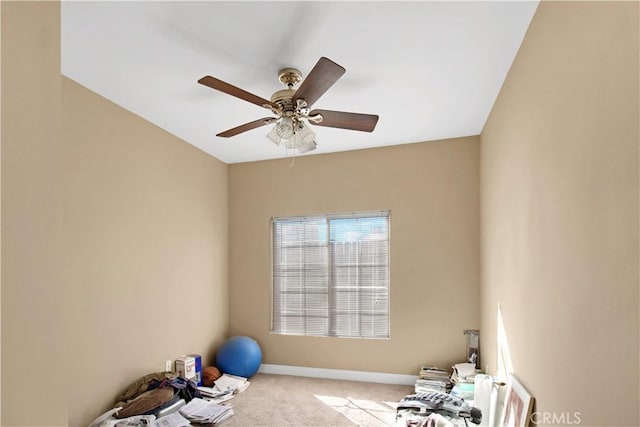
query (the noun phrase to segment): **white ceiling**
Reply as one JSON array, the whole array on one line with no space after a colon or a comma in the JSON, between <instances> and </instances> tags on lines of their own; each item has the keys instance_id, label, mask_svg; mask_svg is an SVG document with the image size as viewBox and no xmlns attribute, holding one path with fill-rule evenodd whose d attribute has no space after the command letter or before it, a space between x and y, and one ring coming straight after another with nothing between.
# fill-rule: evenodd
<instances>
[{"instance_id":1,"label":"white ceiling","mask_svg":"<svg viewBox=\"0 0 640 427\"><path fill-rule=\"evenodd\" d=\"M228 139L214 136L221 131L270 115L268 110L198 84L197 79L209 74L268 100L273 92L283 88L276 77L279 69L292 66L307 74L322 55L347 68L345 75L314 104L315 108L380 115L376 129L370 133L313 126L319 144L315 154L476 135L481 131L537 7L537 1L465 2L232 2L205 1L193 2L122 2L64 1L62 5L62 73L70 78L226 163L232 163L286 157L285 148L275 146L265 137L270 125Z\"/></svg>"}]
</instances>

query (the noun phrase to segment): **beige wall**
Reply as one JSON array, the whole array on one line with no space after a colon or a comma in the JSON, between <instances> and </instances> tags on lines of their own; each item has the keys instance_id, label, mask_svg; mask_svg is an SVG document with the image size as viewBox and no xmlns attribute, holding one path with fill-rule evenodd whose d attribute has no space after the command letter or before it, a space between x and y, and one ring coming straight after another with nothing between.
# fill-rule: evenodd
<instances>
[{"instance_id":1,"label":"beige wall","mask_svg":"<svg viewBox=\"0 0 640 427\"><path fill-rule=\"evenodd\" d=\"M67 416L64 369L65 357L63 346L64 324L63 312L64 296L61 278L61 207L59 195L61 166L58 160L61 147L60 132L60 94L59 5L55 3L34 3L2 2L2 295L2 425L65 425ZM34 384L50 385L51 389L36 410L29 409Z\"/></svg>"},{"instance_id":2,"label":"beige wall","mask_svg":"<svg viewBox=\"0 0 640 427\"><path fill-rule=\"evenodd\" d=\"M482 326L484 363L495 373L496 341L496 306L501 303L514 372L537 399L537 411L558 414L580 412L582 425L638 425L639 328L638 279L638 142L638 73L638 2L541 2L481 137Z\"/></svg>"},{"instance_id":3,"label":"beige wall","mask_svg":"<svg viewBox=\"0 0 640 427\"><path fill-rule=\"evenodd\" d=\"M84 426L112 404L112 399L132 380L144 374L162 370L166 361L187 352L200 352L211 362L214 350L225 339L228 328L228 229L227 166L60 75L59 4L2 3L2 286L2 425L61 425ZM34 387L43 387L44 393L34 393Z\"/></svg>"},{"instance_id":4,"label":"beige wall","mask_svg":"<svg viewBox=\"0 0 640 427\"><path fill-rule=\"evenodd\" d=\"M479 254L478 185L479 143L477 137L297 158L292 168L286 159L229 165L230 281L230 333L253 336L263 347L263 363L408 374L416 374L421 364L428 363L446 367L463 360L466 346L463 330L477 328L479 321ZM270 264L270 218L276 216L357 211L391 209L391 340L371 340L286 336L270 334L271 269Z\"/></svg>"},{"instance_id":5,"label":"beige wall","mask_svg":"<svg viewBox=\"0 0 640 427\"><path fill-rule=\"evenodd\" d=\"M163 370L165 360L174 359L183 353L202 353L206 362L213 362L213 353L226 337L228 326L228 284L227 166L65 78L62 83L63 109L64 218L67 288L70 293L66 307L72 386L69 392L69 412L72 425L80 425L112 402L113 394L141 375Z\"/></svg>"},{"instance_id":6,"label":"beige wall","mask_svg":"<svg viewBox=\"0 0 640 427\"><path fill-rule=\"evenodd\" d=\"M482 308L483 364L495 372L496 304L502 305L515 372L538 399L537 410L560 413L581 411L583 425L638 425L638 259L638 3L542 3L482 135L481 150L476 137L363 151L298 158L292 168L283 160L226 166L59 75L59 3L2 2L2 237L2 425L84 425L107 407L113 396L134 377L162 368L164 360L190 350L210 356L227 332L254 336L263 347L265 363L414 374L422 362L448 366L464 354L463 329L478 327ZM269 218L275 216L385 208L392 209L392 340L382 341L269 335ZM34 385L46 385L46 397L29 406ZM482 284L481 307L478 303L480 277ZM483 199L479 217L479 189Z\"/></svg>"}]
</instances>

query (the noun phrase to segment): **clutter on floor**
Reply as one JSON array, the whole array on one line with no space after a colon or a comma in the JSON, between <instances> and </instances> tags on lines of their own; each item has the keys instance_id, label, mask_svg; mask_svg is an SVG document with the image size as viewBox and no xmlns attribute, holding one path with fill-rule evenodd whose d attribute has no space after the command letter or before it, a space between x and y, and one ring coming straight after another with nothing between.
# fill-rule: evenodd
<instances>
[{"instance_id":1,"label":"clutter on floor","mask_svg":"<svg viewBox=\"0 0 640 427\"><path fill-rule=\"evenodd\" d=\"M106 412L91 423L90 427L109 427L132 426L157 427L180 427L189 426L192 422L200 424L217 425L233 415L233 407L226 402L246 389L250 384L247 378L226 374L220 375L214 382L213 387L199 386L192 380L188 380L173 372L159 372L146 375L133 382L116 400L114 408Z\"/></svg>"},{"instance_id":2,"label":"clutter on floor","mask_svg":"<svg viewBox=\"0 0 640 427\"><path fill-rule=\"evenodd\" d=\"M194 423L213 426L221 423L233 415L233 408L227 401L247 389L250 384L247 378L256 374L261 362L261 351L256 341L248 337L231 337L222 347L218 353L218 357L225 366L202 366L202 357L198 354L182 355L175 360L175 371L159 372L147 374L131 383L121 394L116 397L114 407L95 419L88 427L129 427L133 426L156 427L185 427ZM167 361L167 370L171 367L171 361ZM249 374L245 377L237 374L239 372Z\"/></svg>"},{"instance_id":3,"label":"clutter on floor","mask_svg":"<svg viewBox=\"0 0 640 427\"><path fill-rule=\"evenodd\" d=\"M421 366L415 385L415 393L407 396L399 402L396 414L396 426L407 427L448 427L467 426L469 422L476 424L480 424L482 420L482 411L474 406L474 398L475 378L478 373L475 363L460 363L453 366L451 372L435 366Z\"/></svg>"}]
</instances>

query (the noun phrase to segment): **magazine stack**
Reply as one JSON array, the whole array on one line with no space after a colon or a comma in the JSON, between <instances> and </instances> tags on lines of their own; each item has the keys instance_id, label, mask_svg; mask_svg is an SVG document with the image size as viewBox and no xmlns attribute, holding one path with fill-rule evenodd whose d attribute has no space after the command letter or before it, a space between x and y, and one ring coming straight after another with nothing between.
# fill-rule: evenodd
<instances>
[{"instance_id":1,"label":"magazine stack","mask_svg":"<svg viewBox=\"0 0 640 427\"><path fill-rule=\"evenodd\" d=\"M418 375L415 386L415 392L418 393L433 391L445 393L449 393L453 386L450 373L447 370L436 367L426 366L422 366Z\"/></svg>"}]
</instances>

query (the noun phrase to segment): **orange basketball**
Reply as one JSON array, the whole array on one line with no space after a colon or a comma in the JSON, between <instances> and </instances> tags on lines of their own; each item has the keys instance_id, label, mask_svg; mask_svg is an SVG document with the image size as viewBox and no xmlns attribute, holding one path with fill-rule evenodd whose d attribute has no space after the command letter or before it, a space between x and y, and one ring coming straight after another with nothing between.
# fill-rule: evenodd
<instances>
[{"instance_id":1,"label":"orange basketball","mask_svg":"<svg viewBox=\"0 0 640 427\"><path fill-rule=\"evenodd\" d=\"M221 375L221 374L218 368L214 366L208 366L203 368L202 373L202 382L204 386L209 387L213 387L214 381L218 379Z\"/></svg>"}]
</instances>

